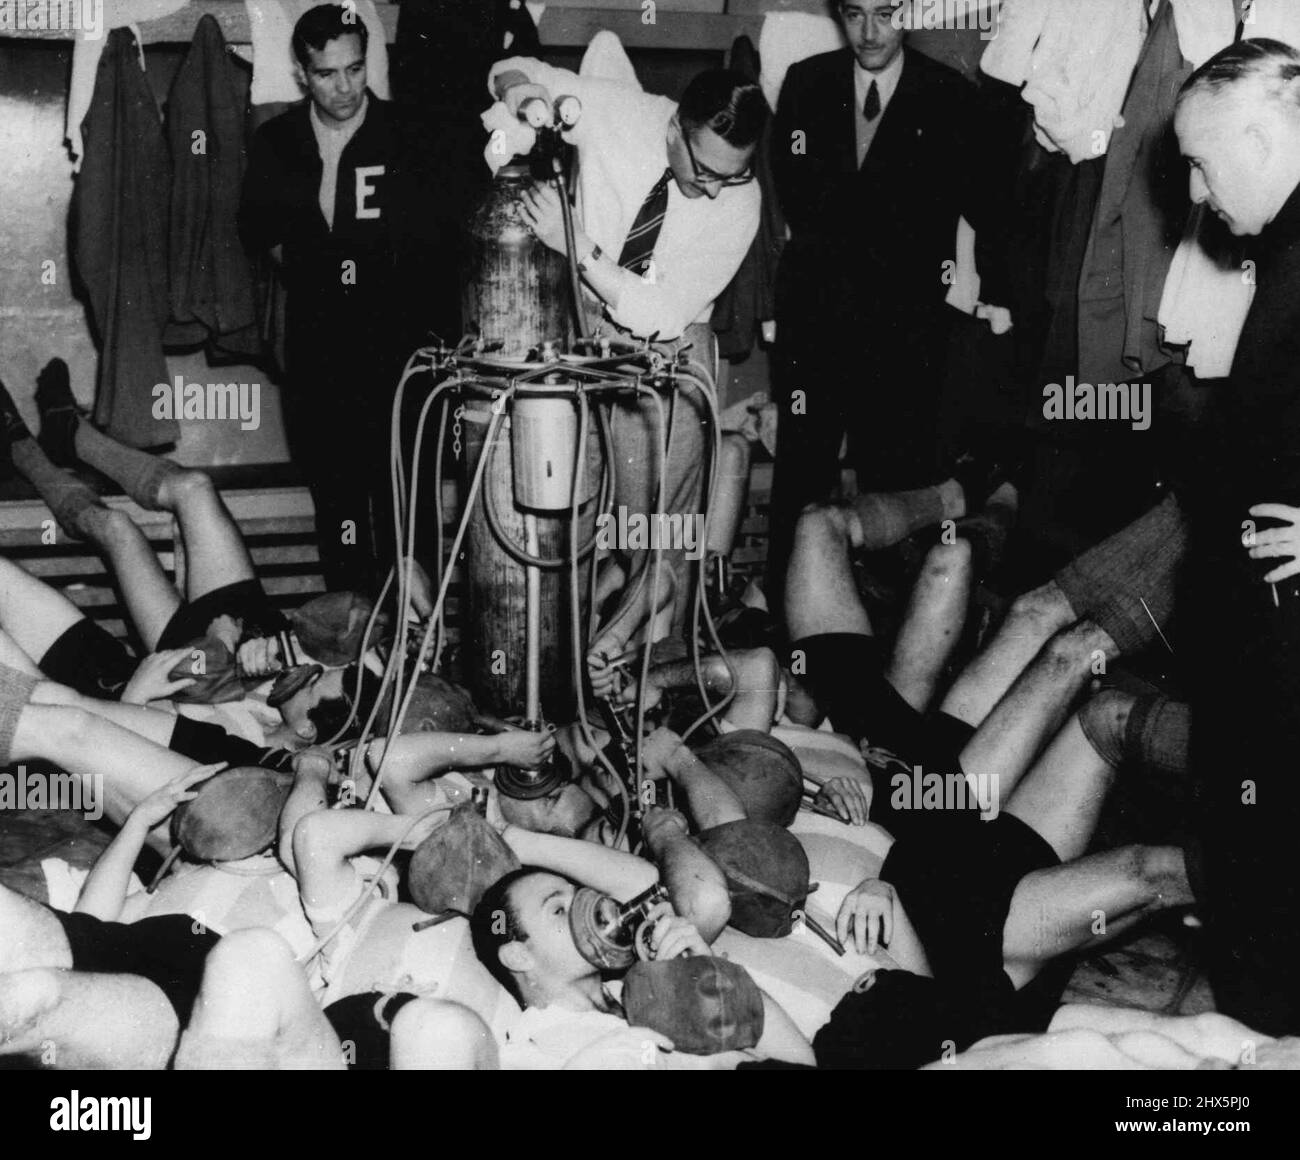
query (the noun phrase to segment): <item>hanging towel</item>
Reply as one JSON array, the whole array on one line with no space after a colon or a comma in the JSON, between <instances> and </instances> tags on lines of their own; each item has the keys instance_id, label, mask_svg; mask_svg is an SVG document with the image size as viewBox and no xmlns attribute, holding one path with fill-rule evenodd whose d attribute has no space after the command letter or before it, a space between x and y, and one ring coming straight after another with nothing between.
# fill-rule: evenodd
<instances>
[{"instance_id":1,"label":"hanging towel","mask_svg":"<svg viewBox=\"0 0 1300 1160\"><path fill-rule=\"evenodd\" d=\"M761 31L758 49L762 70L760 81L769 106L775 110L784 77L790 66L812 56L842 48L845 42L838 22L828 16L796 12L777 12L766 15Z\"/></svg>"},{"instance_id":2,"label":"hanging towel","mask_svg":"<svg viewBox=\"0 0 1300 1160\"><path fill-rule=\"evenodd\" d=\"M254 69L250 99L254 105L276 102L296 102L305 96L295 77L291 40L293 28L302 15L318 5L318 0L245 0L252 36ZM367 54L367 85L373 94L383 100L390 99L386 34L375 8L374 0L357 0L356 10L369 30Z\"/></svg>"},{"instance_id":3,"label":"hanging towel","mask_svg":"<svg viewBox=\"0 0 1300 1160\"><path fill-rule=\"evenodd\" d=\"M1233 43L1237 24L1236 10L1232 0L1171 0L1180 48L1183 55L1193 68L1198 68L1220 51Z\"/></svg>"},{"instance_id":4,"label":"hanging towel","mask_svg":"<svg viewBox=\"0 0 1300 1160\"><path fill-rule=\"evenodd\" d=\"M172 170L157 103L143 69L135 34L123 28L112 30L100 59L92 103L82 128L87 153L75 184L69 214L75 272L87 291L88 311L99 349L95 422L113 437L136 448L176 442L180 429L174 421L153 418L153 386L169 381L161 343L169 312L167 233Z\"/></svg>"},{"instance_id":5,"label":"hanging towel","mask_svg":"<svg viewBox=\"0 0 1300 1160\"><path fill-rule=\"evenodd\" d=\"M66 138L74 163L74 172L79 172L85 150L82 138L82 124L90 108L100 58L106 43L105 31L168 15L185 7L189 0L104 0L102 27L92 39L79 31L74 42L72 67L66 123Z\"/></svg>"},{"instance_id":6,"label":"hanging towel","mask_svg":"<svg viewBox=\"0 0 1300 1160\"><path fill-rule=\"evenodd\" d=\"M1147 29L1146 0L1089 0L1085 3L1060 3L1055 0L1005 0L999 11L997 34L983 54L981 68L987 75L1022 88L1023 99L1034 107L1037 137L1045 148L1066 153L1074 164L1098 157L1107 151Z\"/></svg>"},{"instance_id":7,"label":"hanging towel","mask_svg":"<svg viewBox=\"0 0 1300 1160\"><path fill-rule=\"evenodd\" d=\"M1274 39L1300 49L1300 5L1294 0L1254 0L1253 13L1247 13L1244 26L1244 39Z\"/></svg>"},{"instance_id":8,"label":"hanging towel","mask_svg":"<svg viewBox=\"0 0 1300 1160\"><path fill-rule=\"evenodd\" d=\"M207 14L200 20L189 52L174 79L167 106L167 133L173 164L169 254L171 321L166 337L169 344L190 345L207 341L210 355L257 361L261 352L251 264L237 232L237 217L246 162L245 129L248 83L244 72L227 57L225 40L216 19Z\"/></svg>"},{"instance_id":9,"label":"hanging towel","mask_svg":"<svg viewBox=\"0 0 1300 1160\"><path fill-rule=\"evenodd\" d=\"M615 33L602 29L593 37L584 53L579 70L579 76L607 80L642 88L631 61L621 41Z\"/></svg>"},{"instance_id":10,"label":"hanging towel","mask_svg":"<svg viewBox=\"0 0 1300 1160\"><path fill-rule=\"evenodd\" d=\"M1201 379L1224 378L1230 374L1240 336L1255 295L1254 280L1247 277L1241 262L1241 252L1234 244L1218 248L1209 240L1220 231L1203 205L1194 209L1183 241L1174 257L1158 313L1167 344L1188 345L1187 364Z\"/></svg>"}]
</instances>

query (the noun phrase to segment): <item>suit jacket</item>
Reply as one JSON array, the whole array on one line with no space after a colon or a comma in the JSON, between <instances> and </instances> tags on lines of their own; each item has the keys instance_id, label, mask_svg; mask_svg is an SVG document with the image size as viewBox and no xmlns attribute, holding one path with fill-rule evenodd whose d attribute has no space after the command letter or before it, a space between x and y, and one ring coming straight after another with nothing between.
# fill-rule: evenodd
<instances>
[{"instance_id":1,"label":"suit jacket","mask_svg":"<svg viewBox=\"0 0 1300 1160\"><path fill-rule=\"evenodd\" d=\"M1003 228L985 177L990 166L979 137L986 127L978 112L978 89L957 72L907 47L901 79L861 169L857 165L853 53L846 48L807 59L790 67L781 92L773 132L773 170L792 236L783 254L777 295L783 317L857 314L879 305L899 314L942 316L948 285L944 280L944 263L954 258L957 221L964 214L981 236L983 300L1005 303L1005 272L998 268L996 238Z\"/></svg>"}]
</instances>

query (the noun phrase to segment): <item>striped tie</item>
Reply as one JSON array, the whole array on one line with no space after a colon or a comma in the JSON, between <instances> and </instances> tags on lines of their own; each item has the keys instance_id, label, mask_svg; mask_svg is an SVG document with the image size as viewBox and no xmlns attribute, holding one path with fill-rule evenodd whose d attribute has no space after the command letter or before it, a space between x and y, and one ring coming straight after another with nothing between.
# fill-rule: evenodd
<instances>
[{"instance_id":1,"label":"striped tie","mask_svg":"<svg viewBox=\"0 0 1300 1160\"><path fill-rule=\"evenodd\" d=\"M651 264L655 248L666 212L668 201L668 184L673 172L669 167L650 191L637 214L620 255L619 265L643 277Z\"/></svg>"}]
</instances>

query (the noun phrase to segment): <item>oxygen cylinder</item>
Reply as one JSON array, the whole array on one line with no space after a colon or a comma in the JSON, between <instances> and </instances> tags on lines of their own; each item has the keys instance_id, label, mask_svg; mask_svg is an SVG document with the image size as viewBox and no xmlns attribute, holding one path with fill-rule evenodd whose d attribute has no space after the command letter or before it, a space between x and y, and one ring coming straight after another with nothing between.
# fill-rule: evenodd
<instances>
[{"instance_id":1,"label":"oxygen cylinder","mask_svg":"<svg viewBox=\"0 0 1300 1160\"><path fill-rule=\"evenodd\" d=\"M532 349L549 340L566 346L572 341L569 280L564 257L548 248L534 236L523 217L521 196L532 183L527 164L512 162L499 170L494 181L468 222L469 254L461 305L467 333L477 334L496 357L524 360Z\"/></svg>"}]
</instances>

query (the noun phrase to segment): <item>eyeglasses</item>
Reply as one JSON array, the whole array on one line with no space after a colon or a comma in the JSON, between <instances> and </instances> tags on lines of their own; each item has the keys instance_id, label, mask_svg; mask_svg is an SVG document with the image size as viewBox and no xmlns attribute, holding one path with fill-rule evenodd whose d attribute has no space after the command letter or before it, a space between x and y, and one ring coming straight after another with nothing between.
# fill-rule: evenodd
<instances>
[{"instance_id":1,"label":"eyeglasses","mask_svg":"<svg viewBox=\"0 0 1300 1160\"><path fill-rule=\"evenodd\" d=\"M694 174L693 180L699 185L716 184L723 187L740 186L751 182L756 178L752 167L747 165L739 174L731 175L717 174L699 165L690 142L689 130L683 127L682 134Z\"/></svg>"}]
</instances>

